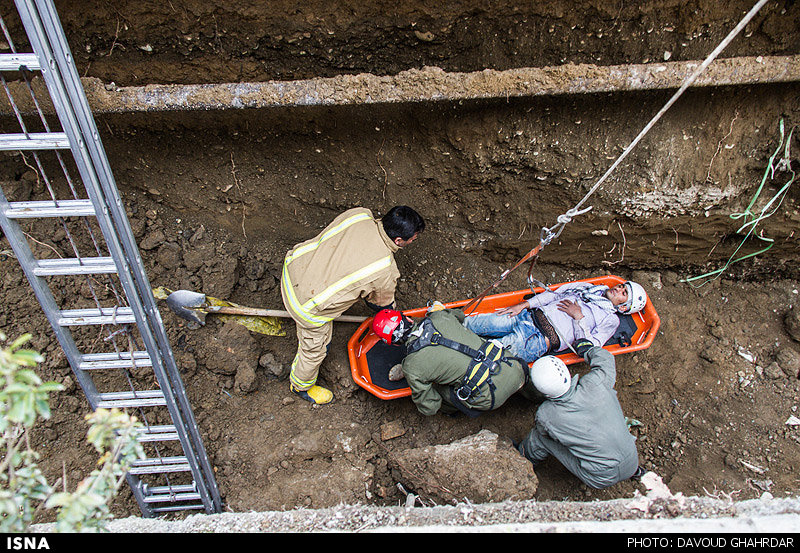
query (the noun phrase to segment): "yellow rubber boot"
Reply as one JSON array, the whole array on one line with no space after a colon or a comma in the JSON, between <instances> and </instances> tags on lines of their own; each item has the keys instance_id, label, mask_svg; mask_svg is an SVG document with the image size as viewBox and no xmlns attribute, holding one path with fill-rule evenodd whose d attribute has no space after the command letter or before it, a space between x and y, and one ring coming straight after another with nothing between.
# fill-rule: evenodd
<instances>
[{"instance_id":1,"label":"yellow rubber boot","mask_svg":"<svg viewBox=\"0 0 800 553\"><path fill-rule=\"evenodd\" d=\"M333 398L333 393L329 390L323 387L316 385L307 390L298 390L290 383L290 390L300 397L312 403L320 405L330 403Z\"/></svg>"}]
</instances>

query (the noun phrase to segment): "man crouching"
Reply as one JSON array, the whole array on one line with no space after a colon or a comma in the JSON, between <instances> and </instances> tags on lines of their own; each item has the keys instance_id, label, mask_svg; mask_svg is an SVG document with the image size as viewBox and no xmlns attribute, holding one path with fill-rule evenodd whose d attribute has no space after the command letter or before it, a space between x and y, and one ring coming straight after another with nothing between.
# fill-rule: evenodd
<instances>
[{"instance_id":1,"label":"man crouching","mask_svg":"<svg viewBox=\"0 0 800 553\"><path fill-rule=\"evenodd\" d=\"M382 310L373 319L373 331L384 341L391 344L405 344L407 351L400 371L394 370L390 378L397 381L404 376L412 392L412 399L419 411L425 415L462 413L472 417L499 407L512 395L521 390L527 396L536 393L528 382L526 363L503 350L495 341L483 339L463 326L464 314L460 309L444 309L437 301L423 319L416 322L395 310Z\"/></svg>"},{"instance_id":2,"label":"man crouching","mask_svg":"<svg viewBox=\"0 0 800 553\"><path fill-rule=\"evenodd\" d=\"M571 472L587 485L601 490L623 480L641 476L643 470L638 467L638 455L634 437L630 433L615 391L616 370L614 356L603 348L594 346L589 340L580 340L573 345L575 351L589 362L591 370L587 375L571 377L566 365L558 357L546 356L539 359L531 366L530 375L534 387L547 398L537 409L534 427L517 449L535 465L550 455L554 456Z\"/></svg>"}]
</instances>

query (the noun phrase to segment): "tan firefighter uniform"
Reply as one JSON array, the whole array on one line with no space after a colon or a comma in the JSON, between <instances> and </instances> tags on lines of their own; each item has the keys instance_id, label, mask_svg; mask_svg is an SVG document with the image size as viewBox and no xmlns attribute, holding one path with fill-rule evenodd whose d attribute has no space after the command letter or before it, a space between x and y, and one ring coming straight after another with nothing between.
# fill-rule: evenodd
<instances>
[{"instance_id":1,"label":"tan firefighter uniform","mask_svg":"<svg viewBox=\"0 0 800 553\"><path fill-rule=\"evenodd\" d=\"M332 320L341 315L360 298L382 307L393 304L397 279L400 275L393 255L399 248L384 231L381 221L374 218L371 211L365 208L353 208L339 215L316 237L296 245L286 256L281 277L281 291L284 304L296 323L299 350L291 366L290 381L297 390L308 390L315 384L320 366L326 355L326 349L332 338Z\"/></svg>"}]
</instances>

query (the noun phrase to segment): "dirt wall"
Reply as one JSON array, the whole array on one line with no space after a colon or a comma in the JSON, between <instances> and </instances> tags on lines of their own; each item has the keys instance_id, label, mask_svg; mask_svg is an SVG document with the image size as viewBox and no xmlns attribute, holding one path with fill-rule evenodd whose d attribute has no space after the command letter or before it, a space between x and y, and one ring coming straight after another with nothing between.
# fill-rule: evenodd
<instances>
[{"instance_id":1,"label":"dirt wall","mask_svg":"<svg viewBox=\"0 0 800 553\"><path fill-rule=\"evenodd\" d=\"M617 0L519 2L515 0L456 0L444 2L337 1L333 2L282 0L266 4L256 0L233 3L195 0L109 2L98 0L76 3L67 0L55 2L82 76L93 76L123 85L158 83L238 82L298 79L361 73L385 75L416 67L435 66L448 71L473 71L581 63L614 64L701 59L711 51L755 3L744 0L721 3L710 0L652 0L632 4ZM798 54L796 35L799 7L790 0L770 1L727 51L725 56Z\"/></svg>"},{"instance_id":2,"label":"dirt wall","mask_svg":"<svg viewBox=\"0 0 800 553\"><path fill-rule=\"evenodd\" d=\"M283 238L278 250L291 246L298 231L294 224L319 228L334 214L353 205L367 205L381 213L397 203L415 205L425 212L430 225L462 248L502 264L513 263L538 243L541 227L552 227L561 215L581 201L648 121L669 95L668 91L619 95L586 95L552 98L376 106L194 113L188 116L163 114L107 116L100 119L111 132L106 146L119 150L118 178L135 190L200 221L212 219L234 233L275 243ZM585 203L593 211L574 218L557 241L546 248L549 261L584 267L612 266L622 262L636 268L692 268L695 272L720 266L743 241L746 231L736 234L744 222L730 217L748 207L780 141L779 122L784 121L786 137L797 116L797 85L691 91L652 129L640 144ZM760 260L777 270L797 270L797 187L790 187L781 208L758 224L760 233L775 240L769 255ZM788 172L772 173L752 210L755 214L792 178ZM135 136L138 153L152 155L161 172L155 183L129 153ZM269 212L298 214L291 224L271 224ZM742 253L759 250L760 242L751 237ZM184 146L203 139L205 148L185 150ZM153 121L170 132L154 132ZM285 149L289 156L275 156L276 149ZM749 272L740 265L735 273Z\"/></svg>"},{"instance_id":3,"label":"dirt wall","mask_svg":"<svg viewBox=\"0 0 800 553\"><path fill-rule=\"evenodd\" d=\"M152 285L192 289L247 305L281 308L278 282L283 255L293 245L312 236L342 210L362 204L379 215L401 202L418 208L429 224L422 238L399 255L398 303L405 308L475 296L539 241L539 230L577 203L669 97L670 91L471 101L179 113L98 115L97 123ZM797 409L800 344L786 326L797 312L799 193L796 185L758 229L774 245L768 253L733 265L721 277L698 289L681 280L723 266L744 237L734 216L748 206L778 145L780 119L787 135L800 121L798 84L689 90L588 202L593 211L575 218L541 256L536 275L551 284L609 272L644 283L662 319L662 329L650 350L619 358L617 392L626 415L643 423L635 429L642 465L661 474L674 492L750 497L796 495L800 434L787 420ZM120 84L185 83L302 78L361 72L386 74L427 64L458 71L585 62L616 63L702 58L751 5L743 2L648 2L637 8L621 2L531 3L452 2L443 4L283 3L226 5L173 2L57 3L82 75ZM382 401L354 385L344 346L354 328L338 325L320 379L336 393L335 403L317 409L289 395L286 375L296 344L291 323L284 338L250 334L215 321L196 331L165 309L163 315L227 508L235 511L330 507L342 503L396 505L405 501L390 453L449 443L487 430L517 442L532 426L536 408L517 397L498 411L473 420L421 416L409 400ZM63 382L67 389L55 398L54 417L35 433L44 468L53 480L66 473L72 483L93 468L93 451L83 442L85 402L13 255L0 256L2 303L0 329L10 336L32 331L33 347L46 353L43 376ZM775 1L731 48L728 55L796 54L797 3ZM627 481L602 492L586 488L551 458L537 469L537 501L629 498L639 485ZM26 200L46 193L31 160L8 152L0 158L3 191ZM757 206L763 207L797 171L798 132L790 140L791 165L770 173ZM32 228L41 237L37 254L69 253L67 237L49 222ZM138 513L130 492L123 492L114 507L119 514ZM221 338L236 351L237 371L221 361ZM504 291L525 288L524 269L504 283ZM392 439L381 438L380 426L389 422L405 431ZM762 241L750 241L741 253L756 251ZM3 130L14 128L15 120L3 119ZM65 285L59 296L75 293Z\"/></svg>"}]
</instances>

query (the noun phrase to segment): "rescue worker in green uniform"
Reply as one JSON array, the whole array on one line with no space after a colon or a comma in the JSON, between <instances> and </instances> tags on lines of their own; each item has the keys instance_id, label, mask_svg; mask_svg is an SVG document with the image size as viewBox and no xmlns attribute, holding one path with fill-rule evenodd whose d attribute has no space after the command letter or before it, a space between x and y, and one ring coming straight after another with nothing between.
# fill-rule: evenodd
<instances>
[{"instance_id":1,"label":"rescue worker in green uniform","mask_svg":"<svg viewBox=\"0 0 800 553\"><path fill-rule=\"evenodd\" d=\"M425 415L463 413L472 417L501 406L515 393L520 391L528 398L537 393L527 381L528 367L522 360L511 356L492 340L485 340L463 326L464 312L457 309L445 309L437 302L424 318L415 322L396 310L382 310L373 319L373 331L387 343L405 345L407 353L402 362L402 374L389 378L396 380L404 376L412 392L411 398L420 412Z\"/></svg>"},{"instance_id":2,"label":"rescue worker in green uniform","mask_svg":"<svg viewBox=\"0 0 800 553\"><path fill-rule=\"evenodd\" d=\"M616 371L614 356L608 350L595 346L589 339L581 339L573 344L574 350L590 364L590 372L584 375L571 377L567 366L558 357L546 356L535 361L529 370L533 386L547 399L537 409L534 427L517 449L535 466L550 455L554 456L571 472L591 488L602 489L627 479L640 477L645 472L638 466L638 454L634 437L630 433L615 391Z\"/></svg>"}]
</instances>

